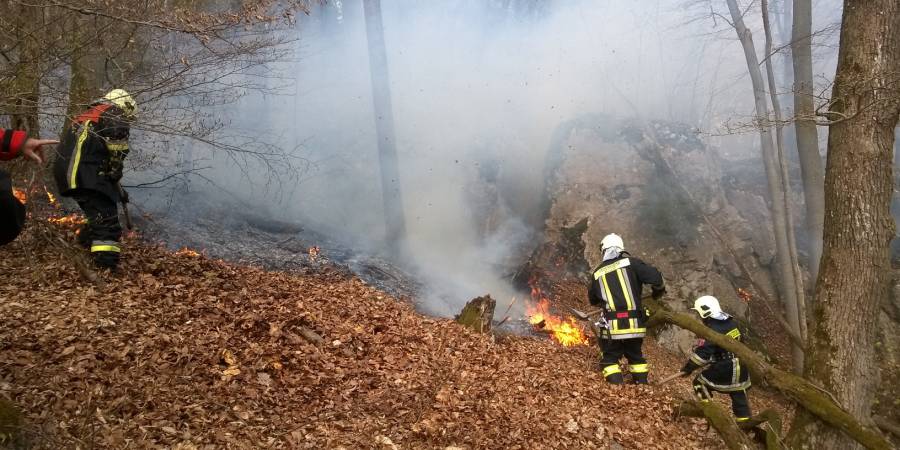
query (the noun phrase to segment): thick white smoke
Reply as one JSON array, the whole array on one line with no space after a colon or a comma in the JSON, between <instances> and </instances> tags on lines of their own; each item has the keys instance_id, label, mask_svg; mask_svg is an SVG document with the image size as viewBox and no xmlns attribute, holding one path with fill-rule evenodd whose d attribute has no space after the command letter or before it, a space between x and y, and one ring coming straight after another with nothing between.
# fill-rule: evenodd
<instances>
[{"instance_id":1,"label":"thick white smoke","mask_svg":"<svg viewBox=\"0 0 900 450\"><path fill-rule=\"evenodd\" d=\"M382 3L402 184L411 261L405 262L430 284L424 296L429 312L444 315L455 313L467 299L488 292L501 300L513 295L508 282L509 266L534 246L539 227L544 162L552 134L560 123L594 112L686 122L704 131L714 130L724 118L750 116L752 101L743 56L732 31L715 34L714 21L703 8L687 8L685 1L579 0L562 2L457 0L447 1L386 0ZM250 94L227 114L232 126L277 142L312 164L299 180L286 182L273 190L266 171L243 173L223 157L213 158L214 171L205 173L249 203L259 205L277 219L300 221L325 232L358 243L368 243L375 252L383 232L382 203L362 0L349 0L319 6L297 23L296 59L272 68L285 78L271 81L281 94ZM486 229L484 216L497 212Z\"/></svg>"}]
</instances>

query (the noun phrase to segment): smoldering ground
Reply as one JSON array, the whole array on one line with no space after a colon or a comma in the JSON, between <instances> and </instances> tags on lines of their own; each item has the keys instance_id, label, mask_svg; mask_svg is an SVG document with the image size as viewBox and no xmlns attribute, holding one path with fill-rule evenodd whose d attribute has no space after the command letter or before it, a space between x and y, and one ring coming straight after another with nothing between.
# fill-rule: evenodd
<instances>
[{"instance_id":1,"label":"smoldering ground","mask_svg":"<svg viewBox=\"0 0 900 450\"><path fill-rule=\"evenodd\" d=\"M561 123L590 113L642 117L687 123L701 131L715 130L727 117L749 117L753 107L743 57L730 29L717 35L709 13L685 7L685 1L576 1L566 2L465 0L432 2L382 1L385 35L406 230L404 241L409 257L402 264L427 283L420 297L427 312L438 315L454 315L466 300L488 292L502 301L516 295L508 279L541 238L545 162L551 137ZM289 31L296 34L292 59L269 66L268 92L247 91L243 99L219 112L231 129L289 150L295 165L283 174L264 164L236 161L233 157L198 147L190 153L195 165L208 167L190 188L206 198L232 199L273 219L295 222L348 243L363 252L380 252L384 234L384 217L362 0L318 4ZM754 154L753 136L716 137L717 144L735 155ZM135 178L156 176L138 173Z\"/></svg>"}]
</instances>

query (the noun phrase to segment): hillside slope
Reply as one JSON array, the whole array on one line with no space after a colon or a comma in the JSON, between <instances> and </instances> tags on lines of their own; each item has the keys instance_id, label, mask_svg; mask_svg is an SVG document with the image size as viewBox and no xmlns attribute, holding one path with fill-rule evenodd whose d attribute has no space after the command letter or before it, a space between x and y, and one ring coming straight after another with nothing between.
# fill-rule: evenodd
<instances>
[{"instance_id":1,"label":"hillside slope","mask_svg":"<svg viewBox=\"0 0 900 450\"><path fill-rule=\"evenodd\" d=\"M451 321L421 316L411 307L339 272L300 276L232 265L186 252L174 253L130 240L122 274L109 277L105 290L83 282L53 248L25 250L21 240L0 249L0 393L24 409L29 444L41 448L495 448L719 448L719 441L699 420L671 418L673 392L687 393L686 380L665 388L608 386L595 369L596 347L567 349L549 341L519 336L489 337L468 332ZM679 363L648 344L657 375L676 369ZM317 345L309 330L323 338Z\"/></svg>"}]
</instances>

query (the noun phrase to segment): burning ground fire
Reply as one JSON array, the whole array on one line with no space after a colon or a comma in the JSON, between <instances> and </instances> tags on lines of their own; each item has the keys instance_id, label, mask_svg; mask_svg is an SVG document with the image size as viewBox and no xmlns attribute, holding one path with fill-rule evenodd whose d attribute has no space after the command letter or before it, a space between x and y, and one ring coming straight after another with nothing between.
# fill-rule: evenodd
<instances>
[{"instance_id":1,"label":"burning ground fire","mask_svg":"<svg viewBox=\"0 0 900 450\"><path fill-rule=\"evenodd\" d=\"M64 215L58 215L51 212L48 218L46 216L46 221L50 223L71 227L78 226L86 223L86 219L82 215L75 213ZM30 199L29 192L18 188L13 188L13 194L18 200L27 205ZM46 194L49 205L59 211L60 205L55 196L45 188L44 191ZM28 211L28 216L32 217L32 212ZM34 190L30 193L34 195Z\"/></svg>"},{"instance_id":2,"label":"burning ground fire","mask_svg":"<svg viewBox=\"0 0 900 450\"><path fill-rule=\"evenodd\" d=\"M550 303L549 299L544 296L539 288L532 281L532 304L526 307L526 312L528 315L528 321L536 328L550 332L552 339L564 346L568 347L578 345L585 345L589 344L589 340L582 327L579 325L574 317L569 317L564 319L560 316L553 315L549 311Z\"/></svg>"},{"instance_id":3,"label":"burning ground fire","mask_svg":"<svg viewBox=\"0 0 900 450\"><path fill-rule=\"evenodd\" d=\"M198 252L187 247L182 247L182 248L176 251L175 255L179 256L194 257L198 257L202 255Z\"/></svg>"},{"instance_id":4,"label":"burning ground fire","mask_svg":"<svg viewBox=\"0 0 900 450\"><path fill-rule=\"evenodd\" d=\"M17 200L18 199L22 204L27 204L27 193L23 190L16 188L13 189L13 194Z\"/></svg>"},{"instance_id":5,"label":"burning ground fire","mask_svg":"<svg viewBox=\"0 0 900 450\"><path fill-rule=\"evenodd\" d=\"M64 216L54 217L49 217L47 221L55 224L71 226L80 225L86 223L86 221L84 217L78 214L73 213Z\"/></svg>"}]
</instances>

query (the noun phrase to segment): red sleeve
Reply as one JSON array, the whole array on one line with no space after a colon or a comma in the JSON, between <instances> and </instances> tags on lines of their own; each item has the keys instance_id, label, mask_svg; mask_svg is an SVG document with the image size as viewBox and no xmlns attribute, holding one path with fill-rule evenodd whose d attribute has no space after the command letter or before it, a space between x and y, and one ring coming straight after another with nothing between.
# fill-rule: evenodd
<instances>
[{"instance_id":1,"label":"red sleeve","mask_svg":"<svg viewBox=\"0 0 900 450\"><path fill-rule=\"evenodd\" d=\"M12 160L17 156L27 138L25 131L15 130L7 130L0 128L0 160Z\"/></svg>"}]
</instances>

